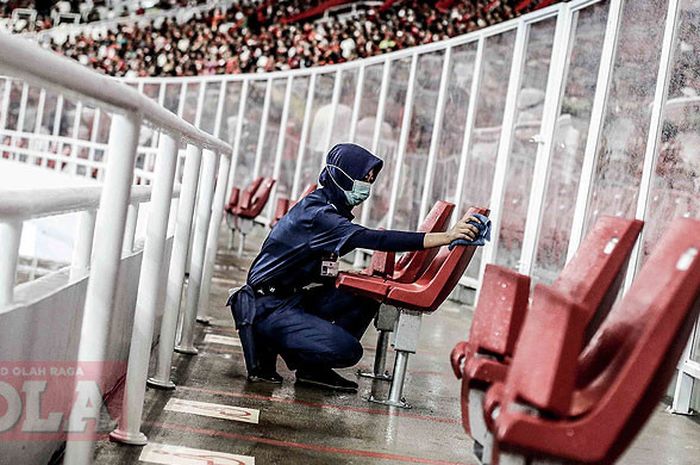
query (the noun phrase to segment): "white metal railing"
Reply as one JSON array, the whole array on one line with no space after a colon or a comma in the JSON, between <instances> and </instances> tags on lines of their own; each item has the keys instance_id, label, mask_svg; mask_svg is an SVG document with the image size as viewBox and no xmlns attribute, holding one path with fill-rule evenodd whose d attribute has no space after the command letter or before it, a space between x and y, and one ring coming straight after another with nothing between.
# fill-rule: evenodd
<instances>
[{"instance_id":1,"label":"white metal railing","mask_svg":"<svg viewBox=\"0 0 700 465\"><path fill-rule=\"evenodd\" d=\"M199 287L207 266L213 266L212 246L207 246L207 238L216 245L226 186L231 164L231 147L217 138L196 128L132 88L89 70L70 60L58 56L22 38L0 34L0 72L84 103L88 103L111 115L102 188L82 188L32 192L31 198L23 198L16 192L0 191L0 241L3 245L0 255L0 313L11 308L22 219L39 215L50 215L77 209L82 210L73 263L76 270L87 270L88 280L79 349L78 362L104 362L109 325L123 245L132 246L136 211L134 205L150 194L151 205L143 253L130 350L124 406L119 428L112 434L115 439L132 443L146 441L140 429L144 393L156 311L156 295L164 273L162 268L170 207L175 190L174 185L179 143L187 143L187 152L168 278L169 285L164 320L160 331L170 334L171 342L161 337L161 345L173 345L192 220L195 211L194 198L199 199L196 209L196 224L192 247L186 315L196 314ZM147 124L160 133L152 188L132 187L141 124ZM69 433L65 459L66 464L87 464L92 462L94 442L75 439L74 433ZM73 423L79 419L71 417L71 431L80 430ZM195 323L184 321L185 329Z\"/></svg>"}]
</instances>

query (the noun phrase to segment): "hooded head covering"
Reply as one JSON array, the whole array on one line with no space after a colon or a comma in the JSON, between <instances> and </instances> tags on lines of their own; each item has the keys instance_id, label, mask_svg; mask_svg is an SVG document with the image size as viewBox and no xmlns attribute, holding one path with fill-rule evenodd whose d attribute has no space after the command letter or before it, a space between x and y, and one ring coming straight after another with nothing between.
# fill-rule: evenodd
<instances>
[{"instance_id":1,"label":"hooded head covering","mask_svg":"<svg viewBox=\"0 0 700 465\"><path fill-rule=\"evenodd\" d=\"M322 171L319 177L319 182L328 192L332 202L337 207L345 209L352 209L347 203L343 190L351 190L353 186L353 180L362 180L372 170L377 176L383 167L383 161L361 146L350 143L336 144L328 153L326 159L326 166ZM333 166L338 167L345 172L347 176Z\"/></svg>"}]
</instances>

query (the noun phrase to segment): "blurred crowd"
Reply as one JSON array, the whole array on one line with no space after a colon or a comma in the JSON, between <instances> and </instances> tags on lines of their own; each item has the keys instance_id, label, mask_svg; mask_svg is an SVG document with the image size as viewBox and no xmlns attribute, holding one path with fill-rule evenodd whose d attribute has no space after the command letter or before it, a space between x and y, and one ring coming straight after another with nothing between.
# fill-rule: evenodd
<instances>
[{"instance_id":1,"label":"blurred crowd","mask_svg":"<svg viewBox=\"0 0 700 465\"><path fill-rule=\"evenodd\" d=\"M42 31L53 27L66 20L63 18L59 19L59 15L74 14L79 16L79 24L119 18L132 15L138 16L150 11L156 10L160 11L206 3L206 0L147 0L106 2L106 0L94 0L90 2L78 0L0 0L0 19L12 17L12 12L16 9L28 9L36 11L36 17L33 19L25 13L15 21L11 21L5 24L4 28L16 33Z\"/></svg>"},{"instance_id":2,"label":"blurred crowd","mask_svg":"<svg viewBox=\"0 0 700 465\"><path fill-rule=\"evenodd\" d=\"M225 6L191 14L189 18L159 18L127 24L118 24L108 28L94 28L76 35L56 35L46 41L45 46L108 74L118 76L184 76L209 74L265 72L331 64L362 58L460 35L514 17L537 7L543 1L481 0L429 1L407 0L387 1L380 7L358 11L351 15L333 16L314 21L288 23L281 19L317 5L318 0L286 0L278 2L243 0Z\"/></svg>"}]
</instances>

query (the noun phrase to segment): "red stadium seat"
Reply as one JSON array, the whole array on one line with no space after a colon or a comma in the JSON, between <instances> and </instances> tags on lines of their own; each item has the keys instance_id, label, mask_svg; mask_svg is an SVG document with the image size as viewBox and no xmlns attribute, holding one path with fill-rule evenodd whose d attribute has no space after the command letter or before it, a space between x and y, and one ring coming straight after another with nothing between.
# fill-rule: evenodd
<instances>
[{"instance_id":1,"label":"red stadium seat","mask_svg":"<svg viewBox=\"0 0 700 465\"><path fill-rule=\"evenodd\" d=\"M504 381L508 372L508 367L526 314L530 282L529 278L504 268L488 264L484 278L481 295L475 310L469 340L457 345L451 355L452 367L457 377L462 379L462 418L465 431L474 438L476 455L490 454L492 439L487 429L481 406L485 392L494 383ZM590 333L608 313L619 292L627 262L643 225L642 221L611 217L601 217L552 286L556 292L567 297L580 308Z\"/></svg>"},{"instance_id":2,"label":"red stadium seat","mask_svg":"<svg viewBox=\"0 0 700 465\"><path fill-rule=\"evenodd\" d=\"M252 230L255 218L262 212L268 201L273 187L276 182L274 179L258 177L252 181L250 185L240 194L239 189L233 188L229 202L225 209L229 219L228 223L232 228L241 234L241 238L239 242L239 255L243 254L245 239L246 235Z\"/></svg>"},{"instance_id":3,"label":"red stadium seat","mask_svg":"<svg viewBox=\"0 0 700 465\"><path fill-rule=\"evenodd\" d=\"M414 282L425 270L438 253L438 248L432 248L405 254L396 262L394 275L391 278L397 282L408 283ZM437 201L432 208L418 229L421 232L442 232L446 231L449 224L449 220L455 208L454 204L444 201Z\"/></svg>"},{"instance_id":4,"label":"red stadium seat","mask_svg":"<svg viewBox=\"0 0 700 465\"><path fill-rule=\"evenodd\" d=\"M425 270L438 253L439 248L435 248L406 253L395 263L395 253L377 251L373 253L370 266L360 274L350 273L341 274L338 281L340 286L352 288L354 292L382 301L388 290L385 280L389 278L393 281L406 283L415 281ZM390 381L392 376L385 371L385 364L389 333L393 331L398 314L393 307L382 305L379 313L375 319L375 326L379 332L373 372L358 371L359 376ZM455 207L451 202L437 201L417 230L423 232L441 232L446 230L452 213Z\"/></svg>"},{"instance_id":5,"label":"red stadium seat","mask_svg":"<svg viewBox=\"0 0 700 465\"><path fill-rule=\"evenodd\" d=\"M254 219L262 212L268 201L273 187L276 182L273 178L257 178L250 187L245 190L238 205L234 210L234 215L240 218Z\"/></svg>"},{"instance_id":6,"label":"red stadium seat","mask_svg":"<svg viewBox=\"0 0 700 465\"><path fill-rule=\"evenodd\" d=\"M526 319L507 380L492 386L487 395L484 408L497 444L492 463L524 463L533 457L569 462L605 465L614 463L631 443L662 397L672 377L700 308L700 239L696 233L700 228L700 220L678 219L672 223L625 296L612 310L583 351L588 323L585 309L572 301L570 297L545 286L537 286L535 301Z\"/></svg>"},{"instance_id":7,"label":"red stadium seat","mask_svg":"<svg viewBox=\"0 0 700 465\"><path fill-rule=\"evenodd\" d=\"M337 281L337 286L379 300L386 311L379 310L377 329L383 330L384 325L396 325L396 333L393 344L396 352L394 374L388 400L380 400L370 397L371 401L393 406L411 408L402 398L402 394L409 353L415 353L416 349L422 314L435 311L445 300L457 284L470 262L476 249L476 246L458 246L449 251L446 247L441 249L428 265L423 273L412 283L398 282L392 279L358 274L341 273ZM465 217L476 213L487 215L489 210L481 208L471 208ZM386 339L380 340L377 355L386 343ZM394 315L388 317L393 309Z\"/></svg>"},{"instance_id":8,"label":"red stadium seat","mask_svg":"<svg viewBox=\"0 0 700 465\"><path fill-rule=\"evenodd\" d=\"M273 218L270 224L270 228L274 227L279 221L298 201L302 199L312 192L317 189L317 184L313 183L307 185L305 189L302 193L297 201L292 201L286 197L280 196L277 200Z\"/></svg>"}]
</instances>

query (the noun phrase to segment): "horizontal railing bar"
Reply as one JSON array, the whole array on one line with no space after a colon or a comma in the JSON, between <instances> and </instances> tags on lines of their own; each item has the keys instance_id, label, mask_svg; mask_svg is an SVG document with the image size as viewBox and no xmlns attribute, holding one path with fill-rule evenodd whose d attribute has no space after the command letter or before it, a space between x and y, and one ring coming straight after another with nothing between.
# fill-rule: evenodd
<instances>
[{"instance_id":1,"label":"horizontal railing bar","mask_svg":"<svg viewBox=\"0 0 700 465\"><path fill-rule=\"evenodd\" d=\"M74 187L19 189L0 190L0 221L7 220L26 220L59 215L98 208L103 188L100 186ZM143 203L150 201L152 186L132 186L129 203ZM173 198L179 197L181 188L177 185L173 190Z\"/></svg>"},{"instance_id":2,"label":"horizontal railing bar","mask_svg":"<svg viewBox=\"0 0 700 465\"><path fill-rule=\"evenodd\" d=\"M70 59L44 49L32 41L5 33L0 33L0 72L74 97L80 100L86 100L98 107L108 107L119 112L134 112L140 114L146 121L177 138L182 138L192 143L225 155L230 156L232 149L227 143L195 127L134 89L86 67Z\"/></svg>"},{"instance_id":3,"label":"horizontal railing bar","mask_svg":"<svg viewBox=\"0 0 700 465\"><path fill-rule=\"evenodd\" d=\"M71 163L88 168L105 169L105 163L101 161L90 160L83 158L76 158L72 156L54 152L48 152L22 147L12 146L4 144L0 144L0 151L21 155L31 156L37 158L43 158L59 162ZM146 169L134 167L134 177L141 177L149 180L153 180L153 172Z\"/></svg>"},{"instance_id":4,"label":"horizontal railing bar","mask_svg":"<svg viewBox=\"0 0 700 465\"><path fill-rule=\"evenodd\" d=\"M108 143L96 142L88 140L57 135L36 133L27 131L19 131L8 129L0 129L0 136L10 136L16 139L20 139L37 140L51 142L59 142L65 145L76 145L81 147L98 149L107 151ZM150 153L157 154L158 150L157 147L139 146L137 150L139 154L148 154ZM2 147L11 147L6 144ZM183 152L186 150L182 149L179 151ZM153 137L158 137L155 133Z\"/></svg>"}]
</instances>

